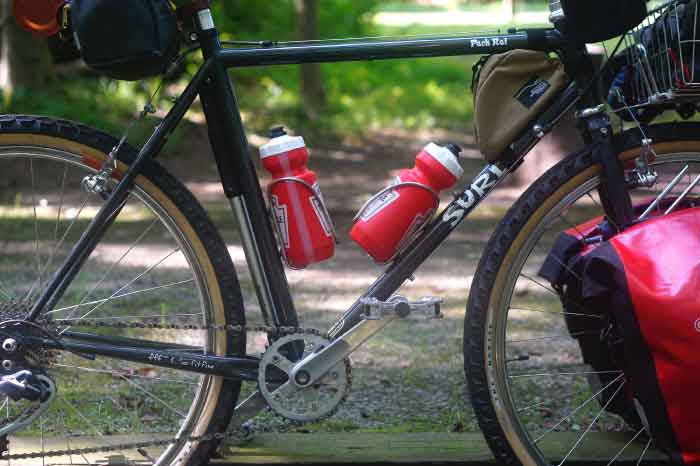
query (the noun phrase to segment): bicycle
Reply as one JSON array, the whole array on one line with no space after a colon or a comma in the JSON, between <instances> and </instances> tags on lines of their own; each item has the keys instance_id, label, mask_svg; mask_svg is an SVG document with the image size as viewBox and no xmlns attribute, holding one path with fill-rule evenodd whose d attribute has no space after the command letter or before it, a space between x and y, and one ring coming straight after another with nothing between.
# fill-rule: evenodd
<instances>
[{"instance_id":1,"label":"bicycle","mask_svg":"<svg viewBox=\"0 0 700 466\"><path fill-rule=\"evenodd\" d=\"M247 435L241 424L267 406L291 420L308 421L331 415L346 396L351 380L349 354L399 316L392 297L430 255L505 178L517 168L531 148L571 109L576 109L588 145L543 174L508 211L485 248L469 295L464 341L465 370L479 423L497 459L505 464L546 464L553 460L565 462L592 430L611 440L599 454L613 460L644 431L637 429L627 436L625 422L591 405L603 391L621 392L621 375L595 393L584 378L591 375L566 329L556 292L534 276L556 233L602 213L621 226L633 219L629 200L663 191L682 166L700 167L700 125L696 123L641 125L616 133L592 83L596 75L584 44L570 42L558 29L511 31L505 34L283 43L224 48L205 1L191 12L204 62L140 151L121 140L77 123L46 117L11 115L0 117L0 156L18 192L3 195L6 212L32 224L32 239L9 227L1 285L2 374L14 376L19 400L4 399L4 459L18 465L64 457L95 461L92 455L121 451L155 465L205 465L222 438ZM328 331L301 327L264 198L248 148L244 127L227 69L246 66L489 54L521 48L559 53L571 77L566 89L513 141L499 160L489 164L439 212ZM236 219L265 326L247 327L240 284L224 242L196 198L153 159L198 95L202 103L223 189ZM569 429L570 450L543 451L537 443L551 432ZM260 358L246 353L246 334L252 330L268 334L270 346ZM14 442L22 443L21 428L35 433L40 422L41 442L28 453L13 453ZM409 303L410 311L439 314L436 300L421 304ZM109 286L115 269L135 270L128 281ZM258 390L237 405L242 382L258 383ZM62 436L61 444L45 440L42 416L49 417L47 431ZM553 355L542 342L568 338ZM580 404L556 421L555 416L578 396ZM80 446L79 436L95 436L96 446ZM608 416L614 433L593 425ZM149 439L134 442L126 433L147 432ZM164 304L163 292L175 297L179 308ZM542 400L541 389L551 389L559 397ZM56 179L48 187L37 188L49 173ZM105 404L105 383L116 398ZM534 338L526 325L543 329ZM120 361L119 369L98 357ZM587 429L577 424L595 417ZM637 457L641 462L652 440ZM145 419L151 410L160 419Z\"/></svg>"}]
</instances>

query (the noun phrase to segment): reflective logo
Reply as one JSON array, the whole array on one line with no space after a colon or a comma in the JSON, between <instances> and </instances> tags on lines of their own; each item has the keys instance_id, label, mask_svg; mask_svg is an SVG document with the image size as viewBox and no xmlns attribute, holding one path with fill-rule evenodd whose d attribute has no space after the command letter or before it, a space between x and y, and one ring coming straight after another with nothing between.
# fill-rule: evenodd
<instances>
[{"instance_id":1,"label":"reflective logo","mask_svg":"<svg viewBox=\"0 0 700 466\"><path fill-rule=\"evenodd\" d=\"M490 189L494 187L498 181L503 176L503 172L495 165L489 165L484 169L465 192L458 198L454 202L443 215L442 222L449 223L452 228L457 226L464 217L469 209L486 196Z\"/></svg>"},{"instance_id":2,"label":"reflective logo","mask_svg":"<svg viewBox=\"0 0 700 466\"><path fill-rule=\"evenodd\" d=\"M699 318L695 320L694 325L695 330L700 333L700 318Z\"/></svg>"}]
</instances>

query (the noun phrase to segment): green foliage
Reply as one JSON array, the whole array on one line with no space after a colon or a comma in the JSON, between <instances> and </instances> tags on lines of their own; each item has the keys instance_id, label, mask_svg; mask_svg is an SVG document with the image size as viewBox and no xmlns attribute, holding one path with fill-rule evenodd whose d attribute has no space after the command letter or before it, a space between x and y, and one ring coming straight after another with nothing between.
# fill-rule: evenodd
<instances>
[{"instance_id":1,"label":"green foliage","mask_svg":"<svg viewBox=\"0 0 700 466\"><path fill-rule=\"evenodd\" d=\"M68 82L58 79L54 79L47 85L40 88L18 88L11 95L2 109L3 113L19 113L58 116L78 120L89 125L93 125L112 132L123 129L123 120L133 114L134 109L139 103L143 106L143 101L135 91L132 83L125 83L90 77L79 77Z\"/></svg>"},{"instance_id":2,"label":"green foliage","mask_svg":"<svg viewBox=\"0 0 700 466\"><path fill-rule=\"evenodd\" d=\"M282 123L313 138L322 135L325 139L360 135L364 132L387 126L411 128L443 127L457 129L467 128L472 114L471 96L469 92L472 58L442 58L327 64L322 66L328 104L320 119L311 126L304 118L303 97L299 95L299 69L296 65L237 69L231 73L248 130L261 132L274 123ZM26 113L45 114L77 120L119 134L143 105L148 91L137 83L116 82L90 74L73 72L69 78L56 77L47 85L39 89L18 89L1 108L4 113ZM263 2L255 0L213 2L214 16L224 40L296 40L294 0ZM375 0L323 0L318 7L318 31L321 38L361 37L375 35L403 35L418 32L450 32L444 28L427 30L389 28L379 29L370 21L382 2ZM187 66L182 81L171 88L170 94L195 72L201 59L193 58ZM168 101L161 101L160 109L168 109Z\"/></svg>"}]
</instances>

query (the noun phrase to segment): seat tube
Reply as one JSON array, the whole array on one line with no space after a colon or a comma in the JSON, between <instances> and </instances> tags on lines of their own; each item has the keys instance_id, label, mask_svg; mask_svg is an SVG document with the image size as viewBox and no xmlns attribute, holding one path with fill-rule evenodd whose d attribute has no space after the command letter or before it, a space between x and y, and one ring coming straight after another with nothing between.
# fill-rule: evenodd
<instances>
[{"instance_id":1,"label":"seat tube","mask_svg":"<svg viewBox=\"0 0 700 466\"><path fill-rule=\"evenodd\" d=\"M226 68L216 59L221 48L218 35L209 9L201 9L196 15L199 39L205 59L214 61L211 74L200 89L200 96L207 122L210 140L225 194L229 201L239 227L242 243L263 316L269 325L282 326L298 326L297 317L262 192L253 163L233 87Z\"/></svg>"}]
</instances>

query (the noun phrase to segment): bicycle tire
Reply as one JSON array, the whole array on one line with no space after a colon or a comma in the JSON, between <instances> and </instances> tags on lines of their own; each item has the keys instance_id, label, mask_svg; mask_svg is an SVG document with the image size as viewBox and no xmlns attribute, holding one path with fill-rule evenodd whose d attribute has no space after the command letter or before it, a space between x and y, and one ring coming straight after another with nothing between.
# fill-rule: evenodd
<instances>
[{"instance_id":1,"label":"bicycle tire","mask_svg":"<svg viewBox=\"0 0 700 466\"><path fill-rule=\"evenodd\" d=\"M588 148L564 159L544 174L519 198L500 222L484 250L471 287L465 320L463 347L465 372L472 404L481 429L497 461L505 465L531 465L558 464L561 458L547 458L536 444L542 437L535 437L529 432L535 428L524 424L528 421L519 419L522 408L517 408L512 398L516 390L503 379L511 377L505 339L499 334L505 333L504 312L509 313L514 307L515 283L523 272L527 258L535 248L536 234L544 238L543 228L555 209L565 212L564 201L568 195L572 199L576 190L591 189L601 170ZM654 125L645 129L647 137L651 138L657 156L655 164L685 163L684 157L693 162L700 162L700 123L674 123ZM640 154L640 130L632 129L615 135L614 141L620 160L630 160ZM561 375L545 373L551 377Z\"/></svg>"},{"instance_id":2,"label":"bicycle tire","mask_svg":"<svg viewBox=\"0 0 700 466\"><path fill-rule=\"evenodd\" d=\"M202 207L188 189L155 161L148 161L135 183L135 188L144 193L172 220L175 229L179 230L192 253L196 266L202 273L211 311L209 316L215 324L245 325L243 299L235 270L226 246L219 233ZM94 170L118 142L117 138L100 131L75 122L41 116L5 115L0 118L0 151L11 151L19 146L28 152L50 150ZM227 427L240 392L241 382L217 376L207 378L205 398L201 402L201 416L195 420L193 436L223 432ZM158 465L198 466L206 464L218 445L216 441L198 443L188 442L178 444L179 451L169 454L167 464L159 460ZM226 332L208 330L215 333L212 345L218 355L244 356L246 347L245 334L236 334L235 339ZM137 150L126 143L120 150L118 171L122 171L136 158Z\"/></svg>"}]
</instances>

